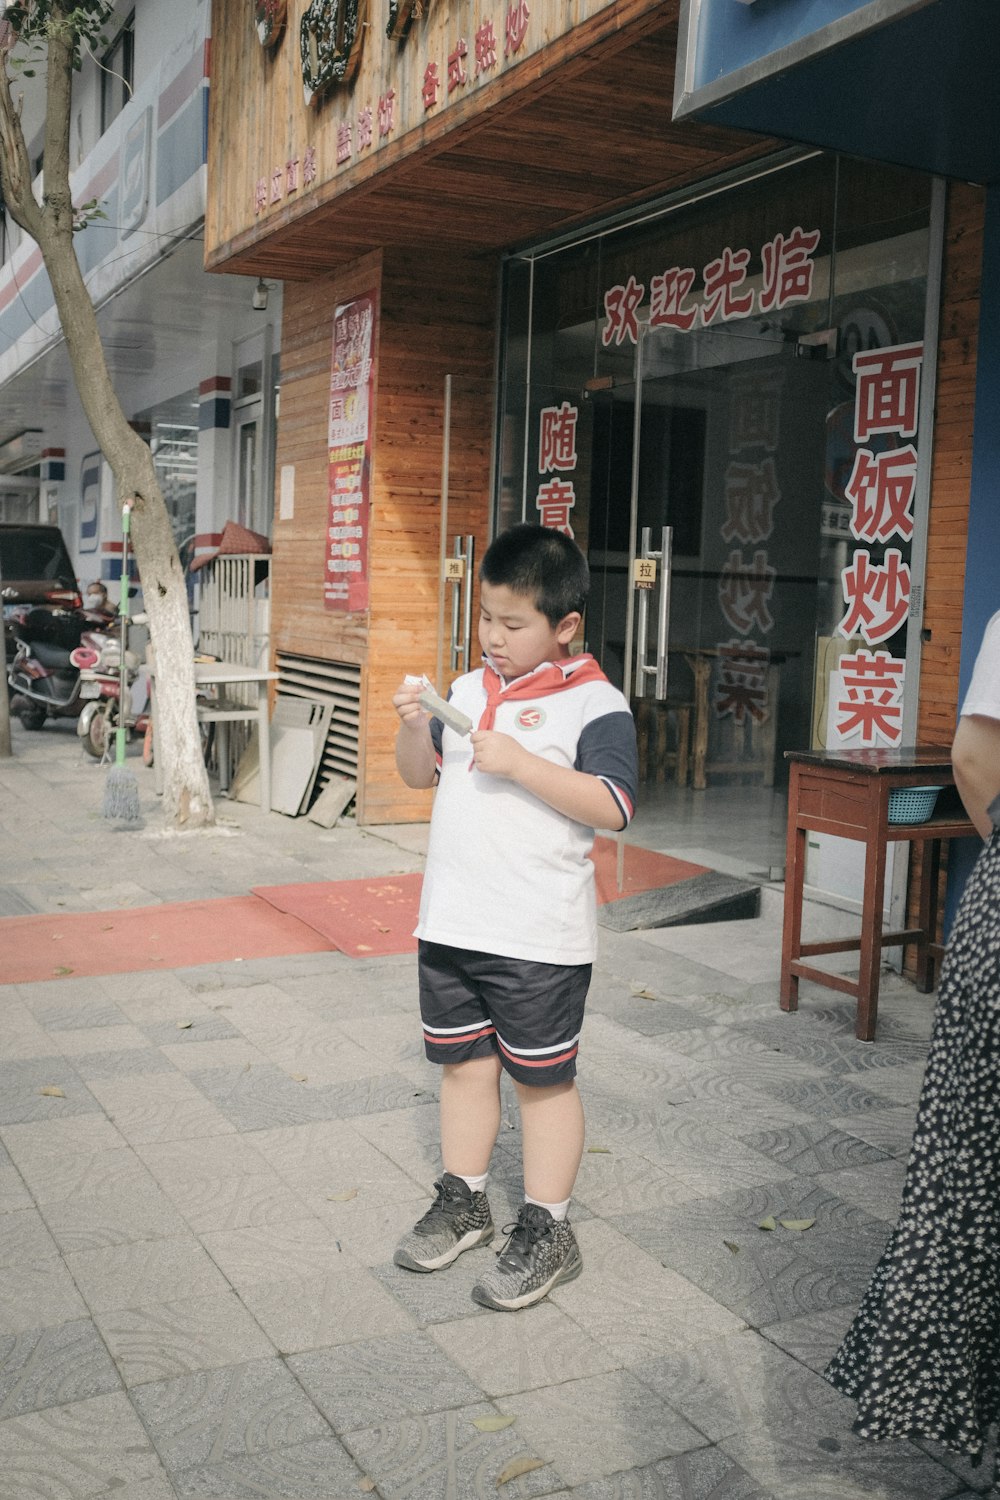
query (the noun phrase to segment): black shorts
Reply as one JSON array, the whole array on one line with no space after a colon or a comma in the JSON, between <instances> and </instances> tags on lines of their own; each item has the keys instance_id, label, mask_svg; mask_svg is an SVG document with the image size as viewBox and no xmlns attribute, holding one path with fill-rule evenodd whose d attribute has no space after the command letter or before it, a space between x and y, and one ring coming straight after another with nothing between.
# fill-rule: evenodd
<instances>
[{"instance_id":1,"label":"black shorts","mask_svg":"<svg viewBox=\"0 0 1000 1500\"><path fill-rule=\"evenodd\" d=\"M455 1063L498 1053L503 1067L517 1082L542 1087L573 1079L592 965L547 964L422 941L418 945L420 1000L426 1055L434 1063Z\"/></svg>"}]
</instances>

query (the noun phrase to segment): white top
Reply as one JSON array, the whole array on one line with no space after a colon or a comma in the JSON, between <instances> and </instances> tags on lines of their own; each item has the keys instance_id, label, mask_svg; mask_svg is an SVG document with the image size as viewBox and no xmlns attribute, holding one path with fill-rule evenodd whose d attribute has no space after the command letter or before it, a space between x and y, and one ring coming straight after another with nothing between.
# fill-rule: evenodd
<instances>
[{"instance_id":1,"label":"white top","mask_svg":"<svg viewBox=\"0 0 1000 1500\"><path fill-rule=\"evenodd\" d=\"M473 769L470 741L434 719L430 722L440 765L416 937L448 946L561 965L590 964L596 955L596 909L592 863L588 858L595 831L566 817L514 782ZM542 696L499 701L494 726L546 760L602 777L615 797L627 823L634 808L637 768L634 722L624 696L605 679L572 684L572 658L564 665L565 688ZM450 700L478 725L488 702L481 669L457 679Z\"/></svg>"},{"instance_id":2,"label":"white top","mask_svg":"<svg viewBox=\"0 0 1000 1500\"><path fill-rule=\"evenodd\" d=\"M973 675L961 709L961 716L974 715L1000 719L1000 610L987 623L982 643L974 665Z\"/></svg>"}]
</instances>

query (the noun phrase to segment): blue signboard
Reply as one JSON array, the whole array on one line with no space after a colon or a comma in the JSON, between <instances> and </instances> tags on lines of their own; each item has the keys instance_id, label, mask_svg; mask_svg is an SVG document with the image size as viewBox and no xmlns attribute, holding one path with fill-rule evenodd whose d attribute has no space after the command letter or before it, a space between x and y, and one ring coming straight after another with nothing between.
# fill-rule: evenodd
<instances>
[{"instance_id":1,"label":"blue signboard","mask_svg":"<svg viewBox=\"0 0 1000 1500\"><path fill-rule=\"evenodd\" d=\"M689 0L682 15L678 54L678 85L674 103L676 116L692 113L778 71L922 8L932 0Z\"/></svg>"}]
</instances>

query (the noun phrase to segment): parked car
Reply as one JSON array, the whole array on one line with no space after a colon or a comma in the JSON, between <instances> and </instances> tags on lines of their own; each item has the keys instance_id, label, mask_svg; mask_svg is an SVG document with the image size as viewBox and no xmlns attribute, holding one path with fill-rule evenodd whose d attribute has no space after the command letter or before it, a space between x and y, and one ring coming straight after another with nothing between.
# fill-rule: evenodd
<instances>
[{"instance_id":1,"label":"parked car","mask_svg":"<svg viewBox=\"0 0 1000 1500\"><path fill-rule=\"evenodd\" d=\"M82 601L73 565L60 529L54 525L2 523L0 527L0 599L3 608L6 661L8 668L18 647L12 624L14 614L39 606L62 610L78 610Z\"/></svg>"}]
</instances>

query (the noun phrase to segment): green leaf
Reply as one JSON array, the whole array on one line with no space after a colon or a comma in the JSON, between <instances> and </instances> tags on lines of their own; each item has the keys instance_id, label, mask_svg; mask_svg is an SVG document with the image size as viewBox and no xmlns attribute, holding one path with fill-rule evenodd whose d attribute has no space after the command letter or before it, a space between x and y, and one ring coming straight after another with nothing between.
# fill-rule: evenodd
<instances>
[{"instance_id":1,"label":"green leaf","mask_svg":"<svg viewBox=\"0 0 1000 1500\"><path fill-rule=\"evenodd\" d=\"M768 1216L758 1222L758 1228L762 1230L771 1231L775 1230L777 1226L773 1216Z\"/></svg>"},{"instance_id":2,"label":"green leaf","mask_svg":"<svg viewBox=\"0 0 1000 1500\"><path fill-rule=\"evenodd\" d=\"M591 1146L587 1148L588 1154L612 1154L611 1149L600 1146Z\"/></svg>"},{"instance_id":3,"label":"green leaf","mask_svg":"<svg viewBox=\"0 0 1000 1500\"><path fill-rule=\"evenodd\" d=\"M782 1219L780 1222L783 1228L794 1231L805 1231L812 1227L816 1222L814 1218L806 1219Z\"/></svg>"},{"instance_id":4,"label":"green leaf","mask_svg":"<svg viewBox=\"0 0 1000 1500\"><path fill-rule=\"evenodd\" d=\"M516 1416L498 1415L491 1415L473 1419L473 1425L482 1432L492 1432L499 1431L513 1424L516 1420Z\"/></svg>"},{"instance_id":5,"label":"green leaf","mask_svg":"<svg viewBox=\"0 0 1000 1500\"><path fill-rule=\"evenodd\" d=\"M740 1246L733 1242L726 1240L722 1241L728 1250L734 1255L738 1254L740 1251Z\"/></svg>"}]
</instances>

